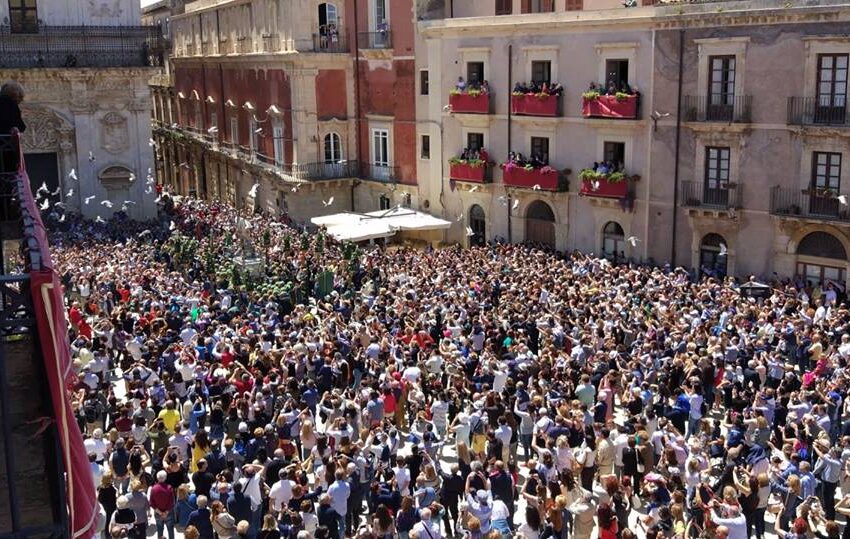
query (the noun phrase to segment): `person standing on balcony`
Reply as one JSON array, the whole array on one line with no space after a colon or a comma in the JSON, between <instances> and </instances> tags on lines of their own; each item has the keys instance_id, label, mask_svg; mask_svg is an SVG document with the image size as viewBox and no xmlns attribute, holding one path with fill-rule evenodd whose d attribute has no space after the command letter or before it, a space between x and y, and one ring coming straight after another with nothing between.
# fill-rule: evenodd
<instances>
[{"instance_id":1,"label":"person standing on balcony","mask_svg":"<svg viewBox=\"0 0 850 539\"><path fill-rule=\"evenodd\" d=\"M21 85L14 81L10 81L3 84L0 88L0 136L12 134L13 129L23 132L27 128L21 116L20 104L24 98L24 91ZM18 166L18 152L14 150L2 151L0 162L1 172L13 172L17 170Z\"/></svg>"}]
</instances>

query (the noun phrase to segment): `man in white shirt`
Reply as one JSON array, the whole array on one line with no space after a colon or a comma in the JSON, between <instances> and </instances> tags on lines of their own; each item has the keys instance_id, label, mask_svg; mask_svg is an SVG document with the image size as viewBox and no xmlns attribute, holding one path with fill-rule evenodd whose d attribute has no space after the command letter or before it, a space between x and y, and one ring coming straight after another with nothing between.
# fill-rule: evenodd
<instances>
[{"instance_id":1,"label":"man in white shirt","mask_svg":"<svg viewBox=\"0 0 850 539\"><path fill-rule=\"evenodd\" d=\"M716 501L715 510L711 512L711 517L713 522L718 525L717 532L720 537L722 534L721 528L725 527L728 532L725 536L729 539L747 539L747 526L745 517L741 514L740 507L736 506L721 505ZM721 517L717 515L718 508L722 508L722 511L725 516Z\"/></svg>"},{"instance_id":2,"label":"man in white shirt","mask_svg":"<svg viewBox=\"0 0 850 539\"><path fill-rule=\"evenodd\" d=\"M420 521L415 524L412 530L419 539L443 539L444 537L441 532L439 524L434 524L432 521L432 515L430 509L425 508L420 511Z\"/></svg>"},{"instance_id":3,"label":"man in white shirt","mask_svg":"<svg viewBox=\"0 0 850 539\"><path fill-rule=\"evenodd\" d=\"M279 481L275 482L272 486L269 493L269 506L274 515L278 515L282 508L286 506L292 497L292 490L294 483L287 478L288 473L285 468L279 471Z\"/></svg>"},{"instance_id":4,"label":"man in white shirt","mask_svg":"<svg viewBox=\"0 0 850 539\"><path fill-rule=\"evenodd\" d=\"M89 454L94 454L96 462L101 463L104 461L107 450L107 445L103 438L103 433L102 429L98 428L93 431L92 436L84 441L84 447L88 455Z\"/></svg>"},{"instance_id":5,"label":"man in white shirt","mask_svg":"<svg viewBox=\"0 0 850 539\"><path fill-rule=\"evenodd\" d=\"M399 457L397 460L397 465L393 468L393 472L398 488L402 495L408 495L411 478L409 470L406 465L404 457Z\"/></svg>"}]
</instances>

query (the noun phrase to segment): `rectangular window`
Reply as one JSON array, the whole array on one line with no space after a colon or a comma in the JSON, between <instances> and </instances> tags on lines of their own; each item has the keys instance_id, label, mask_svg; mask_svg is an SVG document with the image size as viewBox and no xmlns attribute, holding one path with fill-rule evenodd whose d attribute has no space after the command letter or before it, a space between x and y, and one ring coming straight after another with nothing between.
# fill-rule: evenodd
<instances>
[{"instance_id":1,"label":"rectangular window","mask_svg":"<svg viewBox=\"0 0 850 539\"><path fill-rule=\"evenodd\" d=\"M430 135L421 135L420 152L420 159L430 159Z\"/></svg>"},{"instance_id":2,"label":"rectangular window","mask_svg":"<svg viewBox=\"0 0 850 539\"><path fill-rule=\"evenodd\" d=\"M9 24L11 33L38 33L38 26L37 0L9 0Z\"/></svg>"},{"instance_id":3,"label":"rectangular window","mask_svg":"<svg viewBox=\"0 0 850 539\"><path fill-rule=\"evenodd\" d=\"M217 112L210 112L210 128L218 128L217 116ZM214 133L212 137L217 138ZM203 126L197 126L200 128Z\"/></svg>"},{"instance_id":4,"label":"rectangular window","mask_svg":"<svg viewBox=\"0 0 850 539\"><path fill-rule=\"evenodd\" d=\"M706 190L726 190L729 179L730 161L730 148L726 147L706 147L705 186Z\"/></svg>"},{"instance_id":5,"label":"rectangular window","mask_svg":"<svg viewBox=\"0 0 850 539\"><path fill-rule=\"evenodd\" d=\"M420 95L426 96L429 95L429 70L420 70Z\"/></svg>"},{"instance_id":6,"label":"rectangular window","mask_svg":"<svg viewBox=\"0 0 850 539\"><path fill-rule=\"evenodd\" d=\"M234 146L239 144L238 119L236 116L230 118L230 141Z\"/></svg>"},{"instance_id":7,"label":"rectangular window","mask_svg":"<svg viewBox=\"0 0 850 539\"><path fill-rule=\"evenodd\" d=\"M250 117L248 127L249 125L249 147L251 152L257 151L259 145L258 143L259 133L257 133L258 127L256 122L253 117Z\"/></svg>"},{"instance_id":8,"label":"rectangular window","mask_svg":"<svg viewBox=\"0 0 850 539\"><path fill-rule=\"evenodd\" d=\"M471 151L479 151L484 148L484 133L467 133L467 148Z\"/></svg>"},{"instance_id":9,"label":"rectangular window","mask_svg":"<svg viewBox=\"0 0 850 539\"><path fill-rule=\"evenodd\" d=\"M605 141L603 147L603 160L609 163L613 163L615 167L620 168L624 165L625 157L625 143L621 142L609 142Z\"/></svg>"},{"instance_id":10,"label":"rectangular window","mask_svg":"<svg viewBox=\"0 0 850 539\"><path fill-rule=\"evenodd\" d=\"M508 15L512 14L512 0L495 0L495 15Z\"/></svg>"},{"instance_id":11,"label":"rectangular window","mask_svg":"<svg viewBox=\"0 0 850 539\"><path fill-rule=\"evenodd\" d=\"M467 62L467 83L470 84L475 85L479 84L485 80L484 75L484 62Z\"/></svg>"},{"instance_id":12,"label":"rectangular window","mask_svg":"<svg viewBox=\"0 0 850 539\"><path fill-rule=\"evenodd\" d=\"M284 131L283 126L280 120L275 120L273 127L273 147L275 164L280 165L284 163Z\"/></svg>"},{"instance_id":13,"label":"rectangular window","mask_svg":"<svg viewBox=\"0 0 850 539\"><path fill-rule=\"evenodd\" d=\"M549 158L549 137L531 137L530 148L530 154L531 158L548 164Z\"/></svg>"},{"instance_id":14,"label":"rectangular window","mask_svg":"<svg viewBox=\"0 0 850 539\"><path fill-rule=\"evenodd\" d=\"M194 101L193 105L194 121L194 127L199 131L203 129L203 122L200 101Z\"/></svg>"},{"instance_id":15,"label":"rectangular window","mask_svg":"<svg viewBox=\"0 0 850 539\"><path fill-rule=\"evenodd\" d=\"M539 84L547 83L546 84L551 83L551 61L532 61L531 66L532 82Z\"/></svg>"},{"instance_id":16,"label":"rectangular window","mask_svg":"<svg viewBox=\"0 0 850 539\"><path fill-rule=\"evenodd\" d=\"M374 165L385 167L389 167L389 131L386 129L372 129L372 161Z\"/></svg>"},{"instance_id":17,"label":"rectangular window","mask_svg":"<svg viewBox=\"0 0 850 539\"><path fill-rule=\"evenodd\" d=\"M711 56L709 59L709 105L732 105L735 92L735 69L736 63L735 56Z\"/></svg>"},{"instance_id":18,"label":"rectangular window","mask_svg":"<svg viewBox=\"0 0 850 539\"><path fill-rule=\"evenodd\" d=\"M583 0L566 0L566 11L577 11L583 9Z\"/></svg>"},{"instance_id":19,"label":"rectangular window","mask_svg":"<svg viewBox=\"0 0 850 539\"><path fill-rule=\"evenodd\" d=\"M814 152L812 160L813 164L812 179L812 187L821 190L828 190L838 194L840 186L841 162L842 153L824 152Z\"/></svg>"},{"instance_id":20,"label":"rectangular window","mask_svg":"<svg viewBox=\"0 0 850 539\"><path fill-rule=\"evenodd\" d=\"M375 9L374 13L375 21L375 29L379 31L387 29L388 22L387 11L387 0L373 0Z\"/></svg>"},{"instance_id":21,"label":"rectangular window","mask_svg":"<svg viewBox=\"0 0 850 539\"><path fill-rule=\"evenodd\" d=\"M820 54L818 58L818 74L817 89L818 105L822 107L845 107L846 103L848 67L848 54Z\"/></svg>"},{"instance_id":22,"label":"rectangular window","mask_svg":"<svg viewBox=\"0 0 850 539\"><path fill-rule=\"evenodd\" d=\"M613 85L616 90L622 90L628 88L628 78L629 62L625 59L608 59L606 62L606 86L610 86Z\"/></svg>"},{"instance_id":23,"label":"rectangular window","mask_svg":"<svg viewBox=\"0 0 850 539\"><path fill-rule=\"evenodd\" d=\"M522 0L521 7L523 13L545 13L554 11L554 0Z\"/></svg>"}]
</instances>

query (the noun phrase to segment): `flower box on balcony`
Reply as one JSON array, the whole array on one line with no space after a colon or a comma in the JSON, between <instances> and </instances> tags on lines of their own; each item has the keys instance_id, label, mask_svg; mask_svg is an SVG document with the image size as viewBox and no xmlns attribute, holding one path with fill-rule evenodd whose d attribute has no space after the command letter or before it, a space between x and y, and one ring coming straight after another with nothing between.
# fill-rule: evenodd
<instances>
[{"instance_id":1,"label":"flower box on balcony","mask_svg":"<svg viewBox=\"0 0 850 539\"><path fill-rule=\"evenodd\" d=\"M454 180L481 183L487 182L487 164L480 161L476 163L462 162L450 162L450 178Z\"/></svg>"},{"instance_id":2,"label":"flower box on balcony","mask_svg":"<svg viewBox=\"0 0 850 539\"><path fill-rule=\"evenodd\" d=\"M522 115L552 117L558 116L558 109L559 95L527 93L529 94L515 94L511 95L511 110L513 114Z\"/></svg>"},{"instance_id":3,"label":"flower box on balcony","mask_svg":"<svg viewBox=\"0 0 850 539\"><path fill-rule=\"evenodd\" d=\"M503 174L503 183L508 186L534 189L537 187L542 190L553 191L559 190L559 175L557 170L548 166L530 169L510 163L502 164Z\"/></svg>"},{"instance_id":4,"label":"flower box on balcony","mask_svg":"<svg viewBox=\"0 0 850 539\"><path fill-rule=\"evenodd\" d=\"M582 104L582 115L585 117L594 117L628 119L637 119L637 107L638 99L637 95L594 95L584 94Z\"/></svg>"},{"instance_id":5,"label":"flower box on balcony","mask_svg":"<svg viewBox=\"0 0 850 539\"><path fill-rule=\"evenodd\" d=\"M459 113L484 114L489 114L490 110L490 97L489 93L466 92L462 93L452 92L449 97L449 103L452 113Z\"/></svg>"},{"instance_id":6,"label":"flower box on balcony","mask_svg":"<svg viewBox=\"0 0 850 539\"><path fill-rule=\"evenodd\" d=\"M629 191L629 181L633 179L622 175L622 173L614 173L620 175L615 177L617 181L612 181L608 176L602 175L598 175L592 172L587 172L581 171L579 176L582 181L580 192L581 195L597 197L612 198L623 198L627 196Z\"/></svg>"}]
</instances>

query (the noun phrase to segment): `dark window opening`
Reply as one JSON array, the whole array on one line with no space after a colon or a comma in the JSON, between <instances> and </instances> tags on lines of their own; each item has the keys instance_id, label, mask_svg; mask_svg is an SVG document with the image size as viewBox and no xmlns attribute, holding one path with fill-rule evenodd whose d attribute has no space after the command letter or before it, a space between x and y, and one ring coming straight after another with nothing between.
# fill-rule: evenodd
<instances>
[{"instance_id":1,"label":"dark window opening","mask_svg":"<svg viewBox=\"0 0 850 539\"><path fill-rule=\"evenodd\" d=\"M616 90L623 90L627 89L629 83L628 78L629 64L628 60L622 59L610 59L606 61L606 86L610 87L612 84Z\"/></svg>"},{"instance_id":2,"label":"dark window opening","mask_svg":"<svg viewBox=\"0 0 850 539\"><path fill-rule=\"evenodd\" d=\"M548 165L549 159L549 138L545 137L531 137L531 156L532 160L537 160Z\"/></svg>"},{"instance_id":3,"label":"dark window opening","mask_svg":"<svg viewBox=\"0 0 850 539\"><path fill-rule=\"evenodd\" d=\"M430 135L421 135L421 150L420 155L422 159L430 159Z\"/></svg>"},{"instance_id":4,"label":"dark window opening","mask_svg":"<svg viewBox=\"0 0 850 539\"><path fill-rule=\"evenodd\" d=\"M551 61L532 61L531 67L532 75L532 83L542 84L544 83L548 84L551 83Z\"/></svg>"},{"instance_id":5,"label":"dark window opening","mask_svg":"<svg viewBox=\"0 0 850 539\"><path fill-rule=\"evenodd\" d=\"M625 143L621 142L604 142L603 149L603 160L608 163L613 163L618 170L622 168L625 160Z\"/></svg>"},{"instance_id":6,"label":"dark window opening","mask_svg":"<svg viewBox=\"0 0 850 539\"><path fill-rule=\"evenodd\" d=\"M467 62L467 83L470 84L477 85L481 84L484 80L484 62Z\"/></svg>"},{"instance_id":7,"label":"dark window opening","mask_svg":"<svg viewBox=\"0 0 850 539\"><path fill-rule=\"evenodd\" d=\"M424 96L429 95L429 70L421 70L420 73L420 95Z\"/></svg>"},{"instance_id":8,"label":"dark window opening","mask_svg":"<svg viewBox=\"0 0 850 539\"><path fill-rule=\"evenodd\" d=\"M467 133L467 148L471 151L479 151L484 148L484 137L483 133Z\"/></svg>"}]
</instances>

